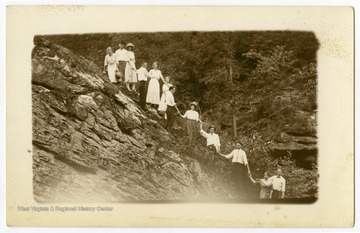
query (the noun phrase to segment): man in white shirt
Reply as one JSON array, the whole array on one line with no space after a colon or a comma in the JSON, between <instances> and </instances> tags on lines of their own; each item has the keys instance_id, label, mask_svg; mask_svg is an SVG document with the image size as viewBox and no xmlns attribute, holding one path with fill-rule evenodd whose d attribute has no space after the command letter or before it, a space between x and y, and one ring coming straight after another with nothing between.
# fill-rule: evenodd
<instances>
[{"instance_id":1,"label":"man in white shirt","mask_svg":"<svg viewBox=\"0 0 360 233\"><path fill-rule=\"evenodd\" d=\"M119 70L121 75L121 78L124 79L125 73L126 64L129 60L128 53L128 51L124 48L125 44L122 40L119 44L119 48L115 53L116 60L118 67Z\"/></svg>"},{"instance_id":2,"label":"man in white shirt","mask_svg":"<svg viewBox=\"0 0 360 233\"><path fill-rule=\"evenodd\" d=\"M226 155L219 153L220 155L225 157L226 158L232 158L232 169L233 179L240 193L242 198L245 198L247 195L247 188L248 178L250 175L250 169L248 163L247 157L245 151L241 149L241 143L237 141L236 145L236 149L233 150L230 154ZM245 169L246 169L247 167L247 173Z\"/></svg>"},{"instance_id":3,"label":"man in white shirt","mask_svg":"<svg viewBox=\"0 0 360 233\"><path fill-rule=\"evenodd\" d=\"M169 132L173 132L173 126L175 121L176 105L173 94L175 93L175 86L171 86L167 92L165 97L165 101L167 106L166 111L167 121L166 128Z\"/></svg>"},{"instance_id":4,"label":"man in white shirt","mask_svg":"<svg viewBox=\"0 0 360 233\"><path fill-rule=\"evenodd\" d=\"M209 129L209 133L207 133L203 130L202 126L202 122L200 122L200 133L205 139L206 137L207 145L207 155L205 159L207 159L207 163L209 164L213 164L214 162L215 157L216 153L220 151L220 142L218 134L215 133L215 128L214 126L210 126Z\"/></svg>"},{"instance_id":5,"label":"man in white shirt","mask_svg":"<svg viewBox=\"0 0 360 233\"><path fill-rule=\"evenodd\" d=\"M139 103L140 107L145 110L146 108L146 103L147 81L149 74L147 70L147 64L145 61L142 65L142 67L137 70L138 83L138 87L140 95L139 98L140 98Z\"/></svg>"},{"instance_id":6,"label":"man in white shirt","mask_svg":"<svg viewBox=\"0 0 360 233\"><path fill-rule=\"evenodd\" d=\"M284 198L286 181L285 180L282 176L282 172L281 169L277 169L277 175L275 175L270 178L272 182L272 190L271 197L274 199L282 199Z\"/></svg>"}]
</instances>

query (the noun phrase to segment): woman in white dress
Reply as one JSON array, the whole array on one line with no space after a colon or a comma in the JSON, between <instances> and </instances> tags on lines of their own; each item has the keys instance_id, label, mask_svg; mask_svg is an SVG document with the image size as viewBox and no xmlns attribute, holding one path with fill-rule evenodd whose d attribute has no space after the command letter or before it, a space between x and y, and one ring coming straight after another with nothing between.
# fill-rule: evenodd
<instances>
[{"instance_id":1,"label":"woman in white dress","mask_svg":"<svg viewBox=\"0 0 360 233\"><path fill-rule=\"evenodd\" d=\"M161 80L165 83L164 79L160 70L158 70L158 63L156 62L154 62L152 66L153 70L152 68L149 72L150 81L149 82L147 95L146 100L146 102L156 107L156 105L159 105L160 99L160 88L159 79L163 79Z\"/></svg>"},{"instance_id":2,"label":"woman in white dress","mask_svg":"<svg viewBox=\"0 0 360 233\"><path fill-rule=\"evenodd\" d=\"M135 55L133 51L134 47L135 46L131 43L128 43L126 47L127 47L128 60L126 64L125 71L125 80L126 86L129 91L135 91L135 83L137 82L137 78L135 62ZM131 84L131 88L130 86Z\"/></svg>"},{"instance_id":3,"label":"woman in white dress","mask_svg":"<svg viewBox=\"0 0 360 233\"><path fill-rule=\"evenodd\" d=\"M117 80L115 74L116 74L117 66L116 61L116 57L114 53L113 52L111 47L108 47L106 50L107 54L105 57L104 66L104 70L103 72L105 75L107 71L108 77L111 83L117 83Z\"/></svg>"}]
</instances>

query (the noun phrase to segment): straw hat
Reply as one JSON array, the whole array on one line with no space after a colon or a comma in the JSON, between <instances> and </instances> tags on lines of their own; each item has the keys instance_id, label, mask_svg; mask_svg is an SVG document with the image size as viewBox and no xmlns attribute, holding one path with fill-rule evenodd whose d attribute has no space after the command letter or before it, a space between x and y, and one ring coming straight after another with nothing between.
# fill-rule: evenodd
<instances>
[{"instance_id":1,"label":"straw hat","mask_svg":"<svg viewBox=\"0 0 360 233\"><path fill-rule=\"evenodd\" d=\"M210 125L208 129L210 130L212 127L215 131L215 126L214 125Z\"/></svg>"},{"instance_id":2,"label":"straw hat","mask_svg":"<svg viewBox=\"0 0 360 233\"><path fill-rule=\"evenodd\" d=\"M195 102L191 102L189 105L189 106L193 105L196 109L198 106L197 102L193 101Z\"/></svg>"},{"instance_id":3,"label":"straw hat","mask_svg":"<svg viewBox=\"0 0 360 233\"><path fill-rule=\"evenodd\" d=\"M128 43L126 46L127 48L130 47L134 48L134 45L132 43Z\"/></svg>"}]
</instances>

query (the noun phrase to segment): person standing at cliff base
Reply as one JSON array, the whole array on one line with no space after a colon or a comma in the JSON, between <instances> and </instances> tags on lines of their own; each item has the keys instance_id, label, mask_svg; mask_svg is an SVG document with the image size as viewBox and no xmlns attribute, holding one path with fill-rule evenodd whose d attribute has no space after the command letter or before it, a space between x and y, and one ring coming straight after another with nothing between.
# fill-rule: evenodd
<instances>
[{"instance_id":1,"label":"person standing at cliff base","mask_svg":"<svg viewBox=\"0 0 360 233\"><path fill-rule=\"evenodd\" d=\"M230 154L226 155L219 153L220 155L225 157L226 158L232 158L232 169L233 179L242 198L248 197L247 196L247 185L248 177L251 175L250 170L248 163L247 157L245 151L241 149L241 143L237 142L235 146L236 147Z\"/></svg>"},{"instance_id":2,"label":"person standing at cliff base","mask_svg":"<svg viewBox=\"0 0 360 233\"><path fill-rule=\"evenodd\" d=\"M140 93L139 100L140 98L139 103L140 107L145 110L146 108L146 100L147 84L147 80L149 76L149 74L147 70L147 64L145 61L142 65L142 67L137 70L138 85L139 95Z\"/></svg>"},{"instance_id":3,"label":"person standing at cliff base","mask_svg":"<svg viewBox=\"0 0 360 233\"><path fill-rule=\"evenodd\" d=\"M251 175L249 177L253 184L259 184L261 189L260 190L259 198L262 199L266 199L271 198L272 184L272 180L270 179L269 178L268 172L265 172L264 174L264 178L262 179L254 180Z\"/></svg>"},{"instance_id":4,"label":"person standing at cliff base","mask_svg":"<svg viewBox=\"0 0 360 233\"><path fill-rule=\"evenodd\" d=\"M202 123L200 120L200 133L205 139L206 137L207 152L206 156L207 164L209 164L213 163L213 162L217 152L218 154L220 150L220 140L218 134L215 133L215 128L214 126L210 126L209 129L209 133L205 132L202 127Z\"/></svg>"},{"instance_id":5,"label":"person standing at cliff base","mask_svg":"<svg viewBox=\"0 0 360 233\"><path fill-rule=\"evenodd\" d=\"M272 176L270 179L272 183L272 193L271 195L272 199L282 199L284 198L286 181L282 176L282 172L281 169L277 169L277 175Z\"/></svg>"},{"instance_id":6,"label":"person standing at cliff base","mask_svg":"<svg viewBox=\"0 0 360 233\"><path fill-rule=\"evenodd\" d=\"M119 44L119 49L115 52L116 60L118 67L118 69L120 73L120 77L121 77L119 81L122 79L124 79L125 73L126 64L129 60L128 53L128 51L124 48L125 44L122 40ZM123 81L125 80L121 80Z\"/></svg>"},{"instance_id":7,"label":"person standing at cliff base","mask_svg":"<svg viewBox=\"0 0 360 233\"><path fill-rule=\"evenodd\" d=\"M173 126L175 121L176 105L173 94L175 93L175 86L172 86L168 89L170 90L166 92L166 104L167 106L166 111L167 119L166 128L169 132L173 132Z\"/></svg>"}]
</instances>

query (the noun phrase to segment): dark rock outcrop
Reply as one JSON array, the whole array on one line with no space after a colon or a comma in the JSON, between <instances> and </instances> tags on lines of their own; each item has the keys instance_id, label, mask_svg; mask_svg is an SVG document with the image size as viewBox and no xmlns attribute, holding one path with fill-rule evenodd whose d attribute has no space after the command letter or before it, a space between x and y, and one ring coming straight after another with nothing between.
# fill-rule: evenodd
<instances>
[{"instance_id":1,"label":"dark rock outcrop","mask_svg":"<svg viewBox=\"0 0 360 233\"><path fill-rule=\"evenodd\" d=\"M196 160L186 156L182 156L171 149L177 141L156 121L149 118L138 108L136 103L107 81L100 68L85 58L76 56L69 50L40 37L34 37L35 48L32 53L33 163L34 198L38 201L48 202L91 201L165 200L183 200L217 198L211 182L215 179L205 171ZM223 197L227 197L223 192L218 194Z\"/></svg>"}]
</instances>

